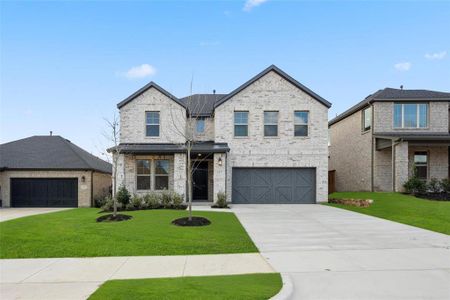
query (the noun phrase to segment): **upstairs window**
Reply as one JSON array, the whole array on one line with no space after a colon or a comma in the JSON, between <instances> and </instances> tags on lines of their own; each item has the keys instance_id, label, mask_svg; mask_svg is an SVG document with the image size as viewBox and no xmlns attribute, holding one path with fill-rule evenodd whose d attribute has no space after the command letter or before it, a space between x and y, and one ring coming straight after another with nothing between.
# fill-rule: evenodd
<instances>
[{"instance_id":1,"label":"upstairs window","mask_svg":"<svg viewBox=\"0 0 450 300\"><path fill-rule=\"evenodd\" d=\"M408 129L423 128L428 128L428 103L394 103L394 128L404 128Z\"/></svg>"},{"instance_id":2,"label":"upstairs window","mask_svg":"<svg viewBox=\"0 0 450 300\"><path fill-rule=\"evenodd\" d=\"M362 111L362 132L367 131L371 129L372 117L372 111L370 106Z\"/></svg>"},{"instance_id":3,"label":"upstairs window","mask_svg":"<svg viewBox=\"0 0 450 300\"><path fill-rule=\"evenodd\" d=\"M308 136L308 132L309 112L307 111L295 111L294 114L294 136Z\"/></svg>"},{"instance_id":4,"label":"upstairs window","mask_svg":"<svg viewBox=\"0 0 450 300\"><path fill-rule=\"evenodd\" d=\"M160 112L158 111L148 111L150 112L146 112L146 136L151 137L159 137L160 133Z\"/></svg>"},{"instance_id":5,"label":"upstairs window","mask_svg":"<svg viewBox=\"0 0 450 300\"><path fill-rule=\"evenodd\" d=\"M264 136L269 137L273 137L278 136L278 111L265 111L264 114Z\"/></svg>"},{"instance_id":6,"label":"upstairs window","mask_svg":"<svg viewBox=\"0 0 450 300\"><path fill-rule=\"evenodd\" d=\"M414 155L414 161L415 171L418 178L423 180L427 180L428 176L428 153L426 152L415 152Z\"/></svg>"},{"instance_id":7,"label":"upstairs window","mask_svg":"<svg viewBox=\"0 0 450 300\"><path fill-rule=\"evenodd\" d=\"M205 119L201 118L200 118L196 120L196 132L199 133L204 133L205 129Z\"/></svg>"},{"instance_id":8,"label":"upstairs window","mask_svg":"<svg viewBox=\"0 0 450 300\"><path fill-rule=\"evenodd\" d=\"M248 112L246 111L235 111L234 114L234 136L237 137L247 137L248 135Z\"/></svg>"}]
</instances>

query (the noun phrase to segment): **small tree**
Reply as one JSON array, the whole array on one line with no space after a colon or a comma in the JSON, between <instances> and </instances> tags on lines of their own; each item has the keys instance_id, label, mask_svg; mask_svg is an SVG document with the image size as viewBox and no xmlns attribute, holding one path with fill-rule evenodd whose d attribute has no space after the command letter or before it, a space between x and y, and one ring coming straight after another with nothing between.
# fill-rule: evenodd
<instances>
[{"instance_id":1,"label":"small tree","mask_svg":"<svg viewBox=\"0 0 450 300\"><path fill-rule=\"evenodd\" d=\"M109 142L113 144L112 153L113 169L112 175L113 187L112 191L113 207L113 216L116 217L117 215L117 199L116 195L117 187L117 170L120 154L121 154L119 144L120 146L120 133L119 118L115 114L112 120L105 119L107 127L107 131L103 135Z\"/></svg>"}]
</instances>

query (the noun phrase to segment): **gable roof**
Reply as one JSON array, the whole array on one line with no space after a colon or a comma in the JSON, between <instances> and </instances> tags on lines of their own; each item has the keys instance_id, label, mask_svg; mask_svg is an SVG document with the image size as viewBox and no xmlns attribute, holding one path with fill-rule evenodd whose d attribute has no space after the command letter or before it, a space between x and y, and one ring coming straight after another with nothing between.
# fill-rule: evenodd
<instances>
[{"instance_id":1,"label":"gable roof","mask_svg":"<svg viewBox=\"0 0 450 300\"><path fill-rule=\"evenodd\" d=\"M270 72L273 71L298 88L318 101L327 107L331 107L331 103L326 100L302 84L280 69L274 65L272 65L267 68L233 91L218 101L215 105L216 108L243 90Z\"/></svg>"},{"instance_id":2,"label":"gable roof","mask_svg":"<svg viewBox=\"0 0 450 300\"><path fill-rule=\"evenodd\" d=\"M378 90L378 91L368 96L363 100L350 108L341 114L329 121L329 126L330 126L342 120L365 107L374 102L379 102L394 101L398 102L419 101L450 101L450 93L446 92L435 91L427 90L409 90L389 88Z\"/></svg>"},{"instance_id":3,"label":"gable roof","mask_svg":"<svg viewBox=\"0 0 450 300\"><path fill-rule=\"evenodd\" d=\"M207 116L211 116L214 110L215 103L216 103L227 94L193 94L195 95L185 97L180 99L188 109L191 115L195 117Z\"/></svg>"},{"instance_id":4,"label":"gable roof","mask_svg":"<svg viewBox=\"0 0 450 300\"><path fill-rule=\"evenodd\" d=\"M172 100L184 107L186 106L176 97L152 81L146 85L125 99L119 103L117 104L117 108L120 108L119 109L127 104L151 88L154 88Z\"/></svg>"},{"instance_id":5,"label":"gable roof","mask_svg":"<svg viewBox=\"0 0 450 300\"><path fill-rule=\"evenodd\" d=\"M53 169L58 170L93 170L105 173L112 173L112 165L109 163L91 154L74 144L60 136L34 136L7 143L0 145L0 170L9 169L44 169L49 170Z\"/></svg>"}]
</instances>

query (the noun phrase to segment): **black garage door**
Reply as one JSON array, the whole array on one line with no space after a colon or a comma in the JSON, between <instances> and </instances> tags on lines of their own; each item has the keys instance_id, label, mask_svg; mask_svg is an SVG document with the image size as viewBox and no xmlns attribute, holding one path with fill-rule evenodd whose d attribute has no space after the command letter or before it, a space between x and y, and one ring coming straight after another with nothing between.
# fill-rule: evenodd
<instances>
[{"instance_id":1,"label":"black garage door","mask_svg":"<svg viewBox=\"0 0 450 300\"><path fill-rule=\"evenodd\" d=\"M78 207L78 183L77 178L11 178L11 202L13 207Z\"/></svg>"},{"instance_id":2,"label":"black garage door","mask_svg":"<svg viewBox=\"0 0 450 300\"><path fill-rule=\"evenodd\" d=\"M272 204L290 204L299 203L308 204L316 202L315 195L315 168L233 168L232 179L232 202L243 204L251 203Z\"/></svg>"}]
</instances>

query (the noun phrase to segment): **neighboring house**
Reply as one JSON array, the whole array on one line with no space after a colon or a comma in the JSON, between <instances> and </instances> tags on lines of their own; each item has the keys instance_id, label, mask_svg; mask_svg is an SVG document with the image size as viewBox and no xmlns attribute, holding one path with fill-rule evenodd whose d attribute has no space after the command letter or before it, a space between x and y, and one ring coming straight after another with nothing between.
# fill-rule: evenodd
<instances>
[{"instance_id":1,"label":"neighboring house","mask_svg":"<svg viewBox=\"0 0 450 300\"><path fill-rule=\"evenodd\" d=\"M34 136L7 143L0 145L0 180L2 207L87 207L92 206L94 197L109 192L111 185L111 175L112 165L94 156L60 136Z\"/></svg>"},{"instance_id":2,"label":"neighboring house","mask_svg":"<svg viewBox=\"0 0 450 300\"><path fill-rule=\"evenodd\" d=\"M415 166L417 175L424 180L428 180L432 178L440 179L449 177L449 148L450 144L449 125L449 111L450 93L424 90L409 90L386 88L376 92L329 122L330 150L329 169L336 171L336 191L403 191L403 185L412 174Z\"/></svg>"},{"instance_id":3,"label":"neighboring house","mask_svg":"<svg viewBox=\"0 0 450 300\"><path fill-rule=\"evenodd\" d=\"M183 116L189 116L188 122L196 122L197 140L193 149L192 158L202 161L193 176L193 201L216 201L218 192L226 192L228 201L235 203L313 203L327 200L327 172L328 168L327 129L327 113L331 104L304 86L275 66L271 66L228 94L199 94L184 98L179 99L152 82L118 104L120 111L120 138L117 186L124 185L132 193L143 195L153 190L173 190L186 196L186 155L185 138L177 132L185 126Z\"/></svg>"}]
</instances>

